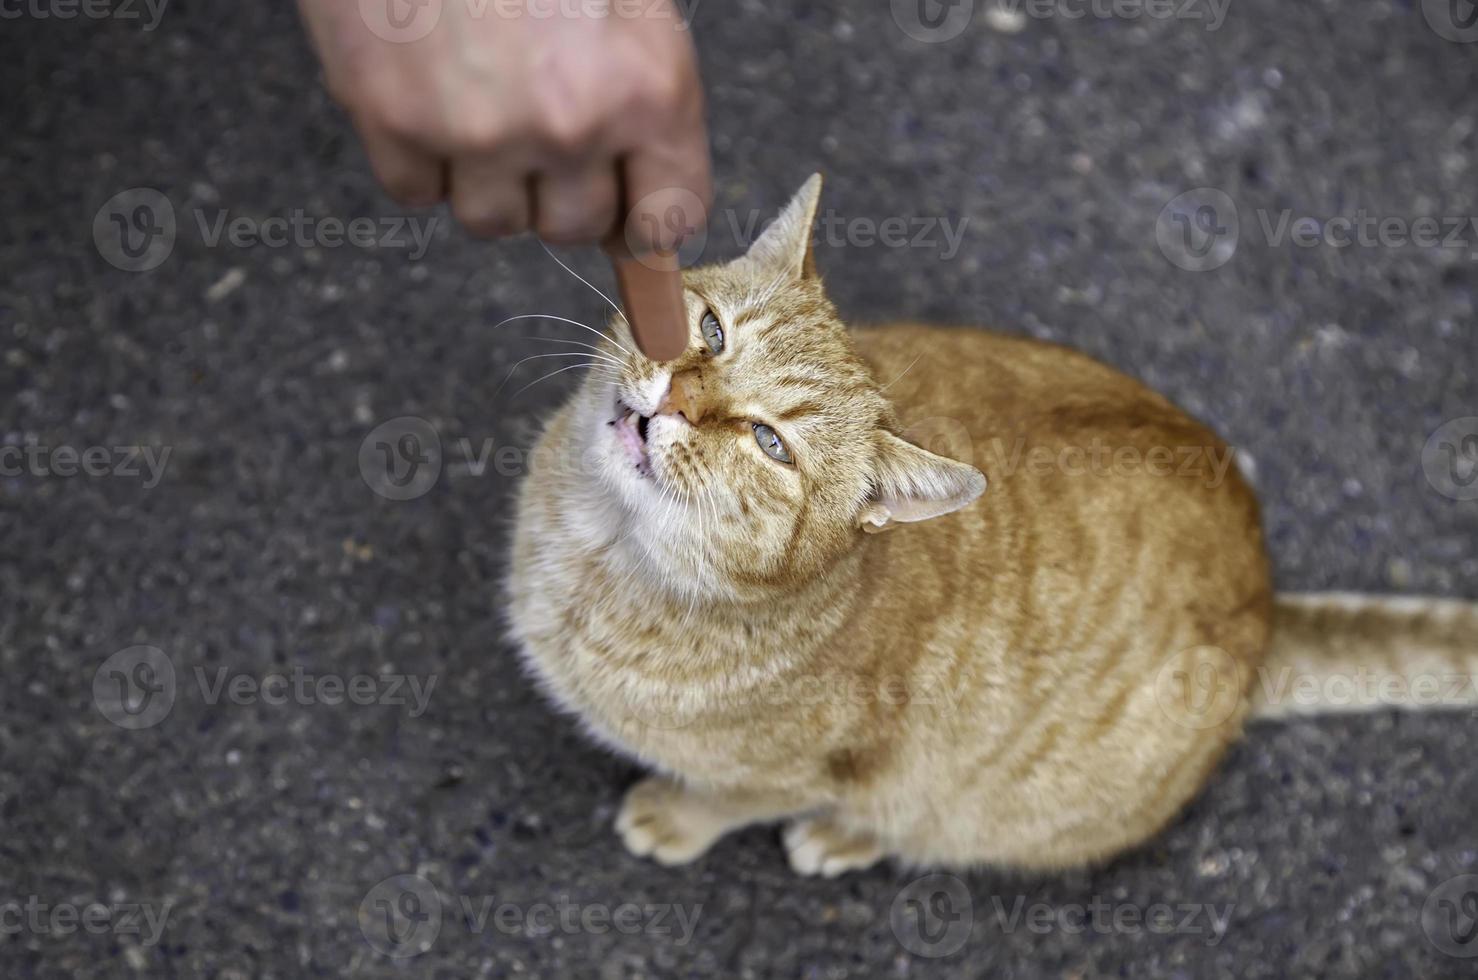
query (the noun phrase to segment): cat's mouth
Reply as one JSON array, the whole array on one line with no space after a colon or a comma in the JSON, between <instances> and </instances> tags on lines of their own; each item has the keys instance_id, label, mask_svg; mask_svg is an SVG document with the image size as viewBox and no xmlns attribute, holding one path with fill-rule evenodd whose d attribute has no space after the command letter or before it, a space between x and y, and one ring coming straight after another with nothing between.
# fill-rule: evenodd
<instances>
[{"instance_id":1,"label":"cat's mouth","mask_svg":"<svg viewBox=\"0 0 1478 980\"><path fill-rule=\"evenodd\" d=\"M616 435L634 469L642 476L649 479L653 476L647 442L647 435L650 421L650 417L642 415L618 398L615 407L616 416L609 424L614 427Z\"/></svg>"}]
</instances>

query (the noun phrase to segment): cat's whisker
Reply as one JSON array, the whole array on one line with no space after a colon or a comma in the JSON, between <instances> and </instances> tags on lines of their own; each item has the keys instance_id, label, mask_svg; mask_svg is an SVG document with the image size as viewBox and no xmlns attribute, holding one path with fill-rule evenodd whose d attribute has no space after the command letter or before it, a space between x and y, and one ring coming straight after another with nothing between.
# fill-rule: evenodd
<instances>
[{"instance_id":1,"label":"cat's whisker","mask_svg":"<svg viewBox=\"0 0 1478 980\"><path fill-rule=\"evenodd\" d=\"M560 352L536 354L525 357L514 363L509 370L503 381L494 392L494 396L499 393L513 376L521 365L532 360L545 358L574 357L593 358L590 353L578 352ZM575 366L595 366L600 361L590 360L584 364ZM606 360L620 368L620 363L608 358L601 358Z\"/></svg>"},{"instance_id":2,"label":"cat's whisker","mask_svg":"<svg viewBox=\"0 0 1478 980\"><path fill-rule=\"evenodd\" d=\"M602 367L594 362L567 366L540 377L526 385L510 396L510 400L515 399L524 392L536 384L540 382L571 370L586 368L592 368L599 369Z\"/></svg>"},{"instance_id":3,"label":"cat's whisker","mask_svg":"<svg viewBox=\"0 0 1478 980\"><path fill-rule=\"evenodd\" d=\"M909 364L905 369L896 376L887 384L882 386L879 390L884 392L909 372L922 356L922 351Z\"/></svg>"},{"instance_id":4,"label":"cat's whisker","mask_svg":"<svg viewBox=\"0 0 1478 980\"><path fill-rule=\"evenodd\" d=\"M629 355L633 357L637 356L634 352L610 335L581 322L565 317L547 314L523 314L507 318L493 325L491 329L496 329L514 321L526 319L549 319L577 326L590 332L601 338L609 341Z\"/></svg>"},{"instance_id":5,"label":"cat's whisker","mask_svg":"<svg viewBox=\"0 0 1478 980\"><path fill-rule=\"evenodd\" d=\"M563 269L602 298L623 320L630 324L624 313L610 297L594 286L574 271L554 254L544 242L540 241L541 246L550 257Z\"/></svg>"},{"instance_id":6,"label":"cat's whisker","mask_svg":"<svg viewBox=\"0 0 1478 980\"><path fill-rule=\"evenodd\" d=\"M519 339L562 344L581 347L604 355L619 366L624 367L610 352L604 350L596 345L560 338L549 338L532 335L525 335Z\"/></svg>"}]
</instances>

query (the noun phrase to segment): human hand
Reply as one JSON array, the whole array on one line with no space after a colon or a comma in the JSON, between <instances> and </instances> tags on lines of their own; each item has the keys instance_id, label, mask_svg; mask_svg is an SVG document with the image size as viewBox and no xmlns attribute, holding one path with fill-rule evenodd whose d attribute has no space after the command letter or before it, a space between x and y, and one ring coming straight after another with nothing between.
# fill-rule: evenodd
<instances>
[{"instance_id":1,"label":"human hand","mask_svg":"<svg viewBox=\"0 0 1478 980\"><path fill-rule=\"evenodd\" d=\"M423 207L449 198L454 215L475 234L510 235L531 229L556 244L604 241L616 251L675 251L686 233L703 225L711 188L702 94L692 42L673 0L607 4L582 12L579 4L556 4L543 0L422 0L410 9L417 29L399 32L389 17L405 0L298 0L324 67L330 91L352 116L378 179L399 203Z\"/></svg>"}]
</instances>

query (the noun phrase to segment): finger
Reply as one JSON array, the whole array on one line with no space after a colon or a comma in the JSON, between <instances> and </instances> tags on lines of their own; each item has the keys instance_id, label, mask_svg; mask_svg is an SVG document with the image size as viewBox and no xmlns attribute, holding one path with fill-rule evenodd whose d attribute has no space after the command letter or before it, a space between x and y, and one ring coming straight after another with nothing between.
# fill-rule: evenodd
<instances>
[{"instance_id":1,"label":"finger","mask_svg":"<svg viewBox=\"0 0 1478 980\"><path fill-rule=\"evenodd\" d=\"M535 227L540 237L553 243L568 244L595 242L607 235L616 223L620 191L615 161L605 160L590 163L577 169L563 169L545 173L536 180L534 198Z\"/></svg>"},{"instance_id":2,"label":"finger","mask_svg":"<svg viewBox=\"0 0 1478 980\"><path fill-rule=\"evenodd\" d=\"M360 126L361 136L372 168L378 180L392 198L403 206L424 207L438 203L446 194L445 167L441 159L372 125Z\"/></svg>"},{"instance_id":3,"label":"finger","mask_svg":"<svg viewBox=\"0 0 1478 980\"><path fill-rule=\"evenodd\" d=\"M687 238L700 232L706 225L712 193L711 176L706 131L700 122L667 142L657 142L635 149L624 161L624 198L629 209L625 222L626 244L637 254L652 251L670 252L680 249Z\"/></svg>"},{"instance_id":4,"label":"finger","mask_svg":"<svg viewBox=\"0 0 1478 980\"><path fill-rule=\"evenodd\" d=\"M482 158L464 158L452 162L450 196L453 215L473 234L485 236L505 236L519 234L529 229L532 220L531 179L523 173L511 171L495 162Z\"/></svg>"}]
</instances>

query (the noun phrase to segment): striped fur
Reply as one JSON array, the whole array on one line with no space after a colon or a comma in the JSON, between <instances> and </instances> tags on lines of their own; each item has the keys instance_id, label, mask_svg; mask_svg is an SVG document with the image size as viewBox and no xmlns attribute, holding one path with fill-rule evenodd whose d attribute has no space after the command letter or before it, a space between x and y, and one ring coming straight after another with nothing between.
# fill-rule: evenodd
<instances>
[{"instance_id":1,"label":"striped fur","mask_svg":"<svg viewBox=\"0 0 1478 980\"><path fill-rule=\"evenodd\" d=\"M605 352L619 363L619 378L592 377L549 422L520 493L508 591L511 629L533 677L598 740L654 770L628 794L616 825L628 848L670 864L694 859L725 831L753 822L789 820L783 841L798 872L836 874L888 856L922 866L1070 867L1107 858L1151 837L1199 790L1248 715L1274 612L1257 505L1221 439L1140 383L1067 348L982 331L906 326L845 330L814 272L808 239L820 184L814 177L745 258L686 274L692 349L669 366L635 356L625 325L615 324ZM640 475L609 434L615 399L653 415L677 373L699 423L658 415L649 424L652 479ZM788 468L763 455L749 427L754 420L772 424L796 457ZM698 331L705 308L721 319L728 347L709 355ZM1280 611L1292 637L1322 627Z\"/></svg>"},{"instance_id":2,"label":"striped fur","mask_svg":"<svg viewBox=\"0 0 1478 980\"><path fill-rule=\"evenodd\" d=\"M1277 718L1300 715L1353 712L1384 708L1408 710L1478 708L1478 604L1459 600L1333 593L1280 595L1275 606L1273 641L1266 661L1259 669L1251 692L1254 718Z\"/></svg>"}]
</instances>

